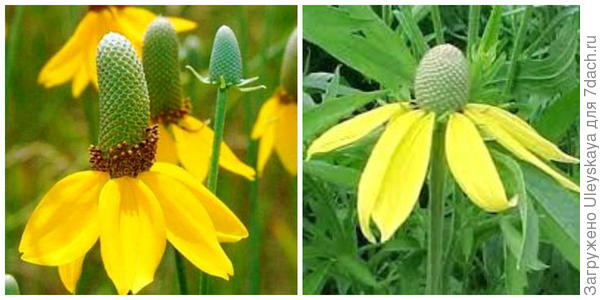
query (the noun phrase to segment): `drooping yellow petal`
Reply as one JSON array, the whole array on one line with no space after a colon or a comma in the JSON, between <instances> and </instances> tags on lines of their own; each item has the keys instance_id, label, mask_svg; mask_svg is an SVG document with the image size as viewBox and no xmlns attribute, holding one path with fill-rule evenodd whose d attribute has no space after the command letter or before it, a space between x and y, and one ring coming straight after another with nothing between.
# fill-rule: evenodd
<instances>
[{"instance_id":1,"label":"drooping yellow petal","mask_svg":"<svg viewBox=\"0 0 600 300\"><path fill-rule=\"evenodd\" d=\"M100 195L99 209L101 224L100 242L102 259L107 273L114 284L119 294L126 294L130 291L136 293L148 284L153 281L155 271L160 261L166 245L166 238L165 221L161 207L151 190L140 180L129 177L121 177L107 182Z\"/></svg>"},{"instance_id":2,"label":"drooping yellow petal","mask_svg":"<svg viewBox=\"0 0 600 300\"><path fill-rule=\"evenodd\" d=\"M67 176L54 185L43 198L31 215L25 228L19 247L23 260L32 263L44 265L58 266L70 263L77 257L81 257L93 246L99 235L99 226L97 204L100 192L104 184L108 179L108 175L102 172L90 171L84 171Z\"/></svg>"},{"instance_id":3,"label":"drooping yellow petal","mask_svg":"<svg viewBox=\"0 0 600 300\"><path fill-rule=\"evenodd\" d=\"M387 121L393 116L406 110L406 106L399 103L385 105L362 114L358 115L331 128L314 141L307 150L308 160L313 154L327 152L352 143L369 133Z\"/></svg>"},{"instance_id":4,"label":"drooping yellow petal","mask_svg":"<svg viewBox=\"0 0 600 300\"><path fill-rule=\"evenodd\" d=\"M278 93L275 93L272 97L267 100L262 106L260 110L255 124L253 128L252 135L252 139L258 139L262 137L267 129L272 127L277 119L277 115L279 107L279 100Z\"/></svg>"},{"instance_id":5,"label":"drooping yellow petal","mask_svg":"<svg viewBox=\"0 0 600 300\"><path fill-rule=\"evenodd\" d=\"M460 113L455 113L450 116L447 127L445 137L445 148L447 160L449 168L460 187L476 205L488 212L498 212L506 209L510 207L502 182L487 148L486 147L474 124L466 117Z\"/></svg>"},{"instance_id":6,"label":"drooping yellow petal","mask_svg":"<svg viewBox=\"0 0 600 300\"><path fill-rule=\"evenodd\" d=\"M467 109L464 113L484 130L494 137L500 144L519 158L537 167L552 177L565 187L574 191L579 192L579 186L571 181L555 170L547 165L540 159L529 151L493 118L488 115L475 112L473 110Z\"/></svg>"},{"instance_id":7,"label":"drooping yellow petal","mask_svg":"<svg viewBox=\"0 0 600 300\"><path fill-rule=\"evenodd\" d=\"M411 213L416 203L426 175L430 156L430 152L435 117L433 113L428 114L414 122L402 137L387 167L372 214L373 219L381 233L381 241L384 242L391 238L397 229L401 226Z\"/></svg>"},{"instance_id":8,"label":"drooping yellow petal","mask_svg":"<svg viewBox=\"0 0 600 300\"><path fill-rule=\"evenodd\" d=\"M87 48L89 43L93 41L95 34L95 28L99 22L99 14L90 10L84 17L77 27L74 33L59 51L44 65L39 74L38 78L38 82L47 88L62 84L72 79L83 67L85 57L84 53ZM80 78L79 81L82 82L86 80Z\"/></svg>"},{"instance_id":9,"label":"drooping yellow petal","mask_svg":"<svg viewBox=\"0 0 600 300\"><path fill-rule=\"evenodd\" d=\"M289 104L284 104L280 105L281 112L279 121L277 123L276 130L275 149L284 167L290 174L295 175L297 174L297 154L298 150L297 145L297 107L296 103L291 103Z\"/></svg>"},{"instance_id":10,"label":"drooping yellow petal","mask_svg":"<svg viewBox=\"0 0 600 300\"><path fill-rule=\"evenodd\" d=\"M362 232L370 242L375 243L375 238L370 228L370 220L377 200L381 191L381 187L392 158L404 136L411 126L424 115L424 111L415 110L391 119L372 151L365 168L362 172L358 188L357 208L360 227Z\"/></svg>"},{"instance_id":11,"label":"drooping yellow petal","mask_svg":"<svg viewBox=\"0 0 600 300\"><path fill-rule=\"evenodd\" d=\"M167 130L163 124L158 124L158 129L159 137L157 143L157 149L155 158L157 162L158 161L170 163L174 164L178 164L179 160L175 143L171 134Z\"/></svg>"},{"instance_id":12,"label":"drooping yellow petal","mask_svg":"<svg viewBox=\"0 0 600 300\"><path fill-rule=\"evenodd\" d=\"M156 172L175 179L184 184L186 188L190 190L196 199L204 207L211 219L216 231L219 242L236 242L248 236L248 232L246 228L243 224L231 210L204 186L201 183L198 179L193 177L180 167L171 164L161 163L155 163L149 173ZM148 180L146 172L139 177L144 180Z\"/></svg>"},{"instance_id":13,"label":"drooping yellow petal","mask_svg":"<svg viewBox=\"0 0 600 300\"><path fill-rule=\"evenodd\" d=\"M213 131L207 125L196 119L190 116L186 116L181 121L181 126L172 126L173 131L175 138L177 151L180 161L185 168L193 175L203 180L208 172L212 151L212 146L214 135ZM223 141L221 145L219 159L219 165L225 169L234 173L245 177L250 180L254 180L255 170L243 163Z\"/></svg>"},{"instance_id":14,"label":"drooping yellow petal","mask_svg":"<svg viewBox=\"0 0 600 300\"><path fill-rule=\"evenodd\" d=\"M219 244L216 231L209 215L200 201L196 198L194 194L176 179L158 172L151 172L143 173L141 178L149 186L159 199L164 213L167 229L167 237L170 243L183 255L198 268L211 275L220 277L227 280L233 273L233 265ZM177 190L177 194L172 193L173 189Z\"/></svg>"},{"instance_id":15,"label":"drooping yellow petal","mask_svg":"<svg viewBox=\"0 0 600 300\"><path fill-rule=\"evenodd\" d=\"M72 294L74 294L76 289L77 283L81 275L83 262L86 255L76 259L72 262L64 265L59 266L59 276L63 284L68 291Z\"/></svg>"},{"instance_id":16,"label":"drooping yellow petal","mask_svg":"<svg viewBox=\"0 0 600 300\"><path fill-rule=\"evenodd\" d=\"M541 136L525 121L513 114L497 107L481 104L469 104L465 107L469 112L475 115L486 115L491 118L517 141L526 148L543 159L569 163L579 163L578 159L568 155L563 152L555 145Z\"/></svg>"}]
</instances>

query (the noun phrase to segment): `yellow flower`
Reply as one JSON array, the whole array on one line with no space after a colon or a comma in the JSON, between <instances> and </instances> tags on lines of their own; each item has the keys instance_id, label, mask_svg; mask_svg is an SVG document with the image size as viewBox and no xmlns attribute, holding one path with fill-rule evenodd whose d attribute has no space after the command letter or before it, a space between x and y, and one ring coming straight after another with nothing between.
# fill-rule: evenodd
<instances>
[{"instance_id":1,"label":"yellow flower","mask_svg":"<svg viewBox=\"0 0 600 300\"><path fill-rule=\"evenodd\" d=\"M291 95L285 92L284 88L279 88L270 99L265 102L261 108L252 133L252 139L260 139L258 155L258 172L260 176L274 148L285 169L292 175L297 175L297 104L295 100L295 95Z\"/></svg>"},{"instance_id":2,"label":"yellow flower","mask_svg":"<svg viewBox=\"0 0 600 300\"><path fill-rule=\"evenodd\" d=\"M109 32L116 32L122 34L132 42L139 55L141 51L143 36L147 26L155 17L154 13L141 8L105 6L92 6L78 25L73 34L67 42L44 66L38 75L38 82L46 88L57 86L72 80L72 95L78 98L90 82L98 89L95 60L96 56L96 48L103 35ZM169 19L177 31L186 31L196 28L196 23L185 19L170 17Z\"/></svg>"},{"instance_id":3,"label":"yellow flower","mask_svg":"<svg viewBox=\"0 0 600 300\"><path fill-rule=\"evenodd\" d=\"M159 134L161 138L158 142L158 146L156 158L159 161L167 162L175 164L180 163L190 173L201 180L204 180L209 170L210 159L212 154L212 144L214 133L210 127L206 124L189 115L185 115L176 123L166 123L160 120L159 127ZM225 169L251 180L255 179L255 170L243 163L227 145L223 142L221 145L219 159L219 165Z\"/></svg>"},{"instance_id":4,"label":"yellow flower","mask_svg":"<svg viewBox=\"0 0 600 300\"><path fill-rule=\"evenodd\" d=\"M466 104L466 71L462 74L456 70L452 55L462 55L460 51L450 46L440 46L431 49L431 59L426 55L421 64L428 68L424 74L417 72L416 88L417 104L397 103L384 105L332 127L312 143L307 152L308 159L318 153L331 151L356 141L385 123L385 129L374 147L361 176L358 188L358 215L361 231L373 244L376 240L369 226L372 219L380 232L382 242L387 241L409 216L417 200L427 172L431 150L434 127L440 125L436 122L447 122L445 133L445 154L449 169L457 183L474 204L488 212L500 212L516 204L517 198L509 200L493 161L482 136L493 139L517 157L541 169L566 188L579 192L579 186L545 163L549 160L570 163L578 163L578 159L565 154L556 146L541 136L528 124L514 115L499 108L483 104ZM453 75L435 74L446 70ZM436 52L443 60L436 60ZM442 87L446 93L437 93ZM427 75L432 69L436 71Z\"/></svg>"},{"instance_id":5,"label":"yellow flower","mask_svg":"<svg viewBox=\"0 0 600 300\"><path fill-rule=\"evenodd\" d=\"M131 43L121 35L109 32L102 40L98 48L98 65L100 84L100 129L98 146L90 146L91 171L78 172L66 177L53 186L37 206L30 217L23 233L19 247L23 260L36 264L58 267L61 279L66 288L73 293L80 275L85 255L99 239L101 256L106 272L120 294L136 293L152 282L168 241L196 267L208 274L226 279L233 275L233 265L219 243L224 242L235 242L248 236L245 226L221 201L190 174L175 165L154 162L158 138L158 125L147 126L150 117L148 94L141 65Z\"/></svg>"}]
</instances>

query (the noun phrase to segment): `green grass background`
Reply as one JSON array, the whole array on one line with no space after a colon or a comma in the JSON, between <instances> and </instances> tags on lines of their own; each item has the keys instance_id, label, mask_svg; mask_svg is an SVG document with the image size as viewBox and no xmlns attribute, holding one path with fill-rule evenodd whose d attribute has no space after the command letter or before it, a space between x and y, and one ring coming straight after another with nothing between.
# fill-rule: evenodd
<instances>
[{"instance_id":1,"label":"green grass background","mask_svg":"<svg viewBox=\"0 0 600 300\"><path fill-rule=\"evenodd\" d=\"M61 178L71 173L89 168L87 149L90 143L96 143L98 109L97 104L98 94L90 84L79 100L71 98L71 83L45 90L36 80L42 66L68 39L88 8L84 6L6 6L6 100L5 105L6 125L6 175L5 207L6 211L5 256L6 271L17 279L22 294L62 294L67 292L60 282L57 268L33 265L20 260L17 248L28 217L45 192ZM201 71L207 70L213 35L219 26L225 23L236 32L244 59L246 77L260 76L259 84L265 84L268 89L246 94L230 92L224 139L239 157L247 161L248 136L260 106L277 87L281 58L288 35L296 25L296 6L162 6L146 8L158 14L183 17L199 23L197 29L179 35L182 76L185 94L192 98L193 114L203 120L212 119L216 89L199 83L182 67L188 64ZM260 292L266 294L291 294L296 292L296 178L285 173L278 159L273 157L267 166L264 177L259 182L260 219L263 230L260 243ZM235 267L235 276L228 282L218 279L211 279L211 292L218 294L244 294L248 292L249 280L249 239L224 246ZM249 181L222 170L220 178L218 195L241 219L249 228ZM97 243L87 257L77 293L94 294L113 294L115 291L102 266ZM142 290L140 294L179 294L172 248L168 246L155 276L154 282ZM188 284L193 292L198 289L197 271L187 262Z\"/></svg>"}]
</instances>

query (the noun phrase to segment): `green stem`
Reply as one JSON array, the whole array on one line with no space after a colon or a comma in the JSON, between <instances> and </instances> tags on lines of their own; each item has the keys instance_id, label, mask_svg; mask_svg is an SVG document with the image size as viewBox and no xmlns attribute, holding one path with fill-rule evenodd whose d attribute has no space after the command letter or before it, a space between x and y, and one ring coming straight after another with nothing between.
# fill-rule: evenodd
<instances>
[{"instance_id":1,"label":"green stem","mask_svg":"<svg viewBox=\"0 0 600 300\"><path fill-rule=\"evenodd\" d=\"M260 253L261 225L262 215L261 213L260 202L258 198L258 178L250 184L249 196L250 200L250 231L249 244L250 250L249 289L249 294L256 295L260 293ZM257 150L258 146L256 141L251 141L249 147L249 155L250 159L249 163L256 168L257 162Z\"/></svg>"},{"instance_id":2,"label":"green stem","mask_svg":"<svg viewBox=\"0 0 600 300\"><path fill-rule=\"evenodd\" d=\"M207 181L207 186L209 190L215 194L217 193L217 186L219 166L218 167L220 148L223 137L226 109L226 94L227 90L219 88L217 91L217 96L214 120L215 123L213 127L214 134L211 157L209 173ZM209 277L200 273L199 275L200 285L200 294L205 295L210 293Z\"/></svg>"},{"instance_id":3,"label":"green stem","mask_svg":"<svg viewBox=\"0 0 600 300\"><path fill-rule=\"evenodd\" d=\"M214 136L213 140L212 151L209 173L207 184L209 190L216 194L217 190L218 171L219 169L218 164L219 160L220 148L222 142L223 136L225 118L226 100L226 89L219 88L217 92L217 97L214 121L215 123L213 128L214 132Z\"/></svg>"},{"instance_id":4,"label":"green stem","mask_svg":"<svg viewBox=\"0 0 600 300\"><path fill-rule=\"evenodd\" d=\"M475 51L475 46L478 38L479 32L479 19L480 15L481 7L477 5L472 5L469 9L468 33L467 54L469 60L471 60L473 56L473 51Z\"/></svg>"},{"instance_id":5,"label":"green stem","mask_svg":"<svg viewBox=\"0 0 600 300\"><path fill-rule=\"evenodd\" d=\"M442 31L441 18L439 8L437 5L435 5L431 7L431 15L437 44L439 45L444 43L443 30Z\"/></svg>"},{"instance_id":6,"label":"green stem","mask_svg":"<svg viewBox=\"0 0 600 300\"><path fill-rule=\"evenodd\" d=\"M188 295L187 281L185 273L185 267L184 263L185 263L182 256L177 250L173 249L175 251L173 251L175 258L176 268L179 286L181 296L182 295Z\"/></svg>"},{"instance_id":7,"label":"green stem","mask_svg":"<svg viewBox=\"0 0 600 300\"><path fill-rule=\"evenodd\" d=\"M520 23L515 40L510 64L509 66L508 75L504 90L505 95L507 95L511 92L516 74L518 62L517 61L523 47L524 40L527 23L531 14L533 6L526 6L526 8Z\"/></svg>"},{"instance_id":8,"label":"green stem","mask_svg":"<svg viewBox=\"0 0 600 300\"><path fill-rule=\"evenodd\" d=\"M427 285L426 293L438 295L442 293L443 262L442 263L443 253L444 199L445 168L444 141L445 123L436 123L436 127L433 136L432 152L429 187L429 209L430 213L429 220L428 250L427 271Z\"/></svg>"}]
</instances>

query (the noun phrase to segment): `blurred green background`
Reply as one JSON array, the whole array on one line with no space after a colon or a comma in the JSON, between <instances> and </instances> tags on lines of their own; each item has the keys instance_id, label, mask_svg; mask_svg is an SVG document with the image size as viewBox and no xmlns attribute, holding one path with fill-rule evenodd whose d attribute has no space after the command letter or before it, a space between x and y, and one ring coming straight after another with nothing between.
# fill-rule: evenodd
<instances>
[{"instance_id":1,"label":"blurred green background","mask_svg":"<svg viewBox=\"0 0 600 300\"><path fill-rule=\"evenodd\" d=\"M19 283L22 294L62 294L67 293L60 281L57 268L33 265L20 260L17 247L28 217L45 192L57 181L70 173L89 168L87 149L90 143L96 143L97 122L87 122L98 118L97 93L90 84L79 100L71 97L71 83L48 89L37 84L37 76L44 63L54 55L69 38L88 9L86 6L6 6L6 94L5 98L6 130L5 209L6 213L5 252L6 273L13 275ZM237 35L243 56L245 77L260 76L259 83L267 86L266 90L244 94L234 91L229 92L225 140L239 157L248 162L249 134L260 106L277 88L281 58L288 36L296 25L296 6L150 6L145 8L158 14L187 18L198 23L196 30L179 34L182 77L185 94L192 98L193 114L203 120L212 119L216 89L199 83L182 68L189 63L197 70L206 71L214 34L219 26L225 24L231 27ZM276 157L272 157L258 185L258 198L262 233L260 237L260 294L295 294L297 277L296 218L296 178L287 174ZM233 263L236 272L229 282L211 277L211 294L246 294L249 290L249 271L252 256L249 252L249 238L237 243L223 245ZM248 228L250 223L249 204L250 183L241 177L221 170L218 195L240 218ZM97 243L86 257L77 293L90 294L112 294L116 291L104 271ZM179 294L172 247L168 246L155 276L155 281L142 290L140 294ZM189 290L198 291L197 270L188 262L186 266Z\"/></svg>"}]
</instances>

